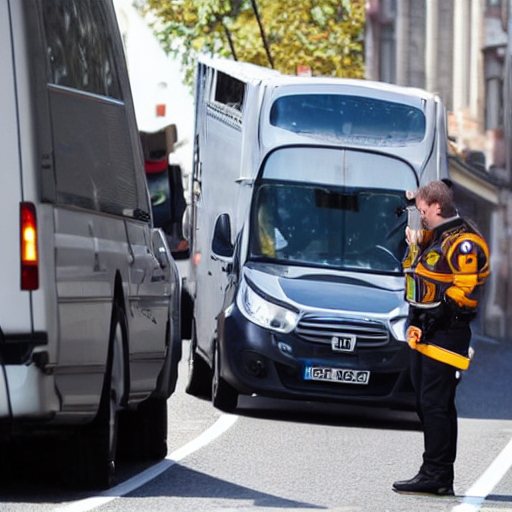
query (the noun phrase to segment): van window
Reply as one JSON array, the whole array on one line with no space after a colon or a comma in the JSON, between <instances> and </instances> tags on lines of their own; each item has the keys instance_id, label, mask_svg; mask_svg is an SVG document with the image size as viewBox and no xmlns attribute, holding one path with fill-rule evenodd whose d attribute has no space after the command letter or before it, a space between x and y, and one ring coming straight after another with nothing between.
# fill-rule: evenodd
<instances>
[{"instance_id":1,"label":"van window","mask_svg":"<svg viewBox=\"0 0 512 512\"><path fill-rule=\"evenodd\" d=\"M217 82L215 90L215 101L226 105L239 111L242 111L245 91L245 84L239 80L219 71L217 73Z\"/></svg>"},{"instance_id":2,"label":"van window","mask_svg":"<svg viewBox=\"0 0 512 512\"><path fill-rule=\"evenodd\" d=\"M268 179L285 180L324 184L339 186L377 187L400 190L416 189L418 185L413 169L402 160L373 152L312 146L310 147L291 147L279 149L270 154L262 170L262 177Z\"/></svg>"},{"instance_id":3,"label":"van window","mask_svg":"<svg viewBox=\"0 0 512 512\"><path fill-rule=\"evenodd\" d=\"M111 101L98 101L83 93L75 94L51 85L49 89L50 98L52 131L55 142L54 153L57 199L58 203L119 215L130 210L149 210L146 194L139 193L143 186L137 186L137 170L141 175L141 180L145 179L142 159L135 162L131 138L124 105ZM140 169L135 168L140 162Z\"/></svg>"},{"instance_id":4,"label":"van window","mask_svg":"<svg viewBox=\"0 0 512 512\"><path fill-rule=\"evenodd\" d=\"M43 0L43 14L47 47L47 56L49 67L49 82L55 84L122 100L121 90L115 60L115 53L110 35L111 31L104 3L96 0Z\"/></svg>"},{"instance_id":5,"label":"van window","mask_svg":"<svg viewBox=\"0 0 512 512\"><path fill-rule=\"evenodd\" d=\"M112 20L114 13L112 3L94 0L40 0L44 22L46 63L45 88L48 92L48 119L50 124L54 167L55 194L51 199L61 204L117 215L135 216L143 220L149 219L149 207L142 157L137 151L139 137L129 104L123 101L129 98L128 80L120 42L113 37L117 28Z\"/></svg>"},{"instance_id":6,"label":"van window","mask_svg":"<svg viewBox=\"0 0 512 512\"><path fill-rule=\"evenodd\" d=\"M270 111L270 124L294 132L333 138L363 145L407 145L421 142L425 136L426 119L422 110L414 106L366 97L335 94L299 94L280 97L274 101Z\"/></svg>"},{"instance_id":7,"label":"van window","mask_svg":"<svg viewBox=\"0 0 512 512\"><path fill-rule=\"evenodd\" d=\"M253 207L250 240L250 259L260 259L283 263L335 268L343 270L397 274L401 274L401 263L405 250L404 234L406 218L403 208L405 201L403 192L393 190L340 187L278 182L262 182L258 188Z\"/></svg>"}]
</instances>

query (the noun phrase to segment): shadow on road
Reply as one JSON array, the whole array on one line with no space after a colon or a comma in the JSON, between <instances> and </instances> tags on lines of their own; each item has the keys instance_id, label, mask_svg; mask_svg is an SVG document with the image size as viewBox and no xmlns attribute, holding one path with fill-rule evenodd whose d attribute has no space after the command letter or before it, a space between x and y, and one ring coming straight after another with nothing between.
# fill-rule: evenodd
<instances>
[{"instance_id":1,"label":"shadow on road","mask_svg":"<svg viewBox=\"0 0 512 512\"><path fill-rule=\"evenodd\" d=\"M242 502L246 502L247 508L256 507L268 507L274 509L308 509L322 510L326 508L320 506L288 499L258 491L223 480L176 464L171 471L167 471L160 476L136 491L136 498L141 498L166 496L180 499L184 498L203 499L208 499L208 506L212 509L220 508L225 511L226 502L233 500L237 502L231 510L240 509ZM127 495L128 499L134 496ZM168 505L173 507L172 502Z\"/></svg>"},{"instance_id":2,"label":"shadow on road","mask_svg":"<svg viewBox=\"0 0 512 512\"><path fill-rule=\"evenodd\" d=\"M242 416L254 417L272 420L307 423L334 426L341 426L401 430L420 430L419 420L415 412L358 405L348 405L328 403L306 402L279 400L257 397L240 397L236 413Z\"/></svg>"},{"instance_id":3,"label":"shadow on road","mask_svg":"<svg viewBox=\"0 0 512 512\"><path fill-rule=\"evenodd\" d=\"M64 503L83 499L101 490L85 490L77 487L71 475L74 473L73 462L69 457L69 447L65 441L56 436L47 436L13 441L13 447L17 457L7 469L0 474L0 511L4 510L2 503L9 502L18 503ZM122 482L150 466L153 462L117 462L116 467L116 483Z\"/></svg>"},{"instance_id":4,"label":"shadow on road","mask_svg":"<svg viewBox=\"0 0 512 512\"><path fill-rule=\"evenodd\" d=\"M320 510L326 508L315 505L287 499L258 491L242 486L175 464L161 475L125 497L119 497L120 503L117 508L123 509L122 499L142 499L150 497L169 497L178 500L185 498L208 500L209 507L216 508L220 506L220 502L237 501L235 508L239 508L241 502L246 502L247 508L256 507L270 507L274 509L296 509ZM0 510L2 510L1 501L29 503L65 503L90 497L91 493L66 492L47 476L38 481L34 474L30 474L18 482L10 482L9 491L0 491ZM180 508L173 508L172 501L167 505L176 511ZM134 510L132 504L130 510ZM185 505L184 509L189 510Z\"/></svg>"}]
</instances>

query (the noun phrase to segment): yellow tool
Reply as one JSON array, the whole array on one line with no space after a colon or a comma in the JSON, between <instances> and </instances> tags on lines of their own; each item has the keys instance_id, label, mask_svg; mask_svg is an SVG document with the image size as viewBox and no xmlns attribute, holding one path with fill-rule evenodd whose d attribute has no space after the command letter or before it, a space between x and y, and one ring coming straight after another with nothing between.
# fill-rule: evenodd
<instances>
[{"instance_id":1,"label":"yellow tool","mask_svg":"<svg viewBox=\"0 0 512 512\"><path fill-rule=\"evenodd\" d=\"M470 358L433 344L425 343L421 343L420 341L422 333L421 329L411 325L407 330L407 340L410 347L431 358L465 371L469 366Z\"/></svg>"},{"instance_id":2,"label":"yellow tool","mask_svg":"<svg viewBox=\"0 0 512 512\"><path fill-rule=\"evenodd\" d=\"M431 358L450 365L462 370L466 370L469 366L470 358L461 355L433 344L423 343L416 344L416 350Z\"/></svg>"}]
</instances>

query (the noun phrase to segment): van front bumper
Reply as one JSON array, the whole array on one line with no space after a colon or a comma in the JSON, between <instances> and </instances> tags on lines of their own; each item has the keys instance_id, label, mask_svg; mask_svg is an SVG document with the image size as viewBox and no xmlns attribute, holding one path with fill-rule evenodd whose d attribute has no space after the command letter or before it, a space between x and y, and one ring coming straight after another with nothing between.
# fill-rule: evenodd
<instances>
[{"instance_id":1,"label":"van front bumper","mask_svg":"<svg viewBox=\"0 0 512 512\"><path fill-rule=\"evenodd\" d=\"M227 316L220 314L218 325L218 337L220 345L221 376L241 394L290 399L376 405L409 409L415 409L415 400L409 374L409 348L406 343L396 341L389 333L389 341L383 346L372 348L358 348L352 353L335 352L330 345L310 342L294 333L281 334L262 328L247 320L234 305ZM331 381L306 380L305 376L307 367L326 368L370 372L367 384L359 384Z\"/></svg>"}]
</instances>

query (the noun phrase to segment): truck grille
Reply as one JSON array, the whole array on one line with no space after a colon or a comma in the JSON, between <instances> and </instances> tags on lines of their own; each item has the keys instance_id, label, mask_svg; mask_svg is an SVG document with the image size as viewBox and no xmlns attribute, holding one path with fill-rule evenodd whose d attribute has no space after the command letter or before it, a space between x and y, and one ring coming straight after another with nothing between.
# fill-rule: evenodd
<instances>
[{"instance_id":1,"label":"truck grille","mask_svg":"<svg viewBox=\"0 0 512 512\"><path fill-rule=\"evenodd\" d=\"M360 348L369 348L382 346L387 344L389 336L386 326L382 323L375 321L351 319L346 318L305 315L299 322L295 330L296 334L303 339L310 342L330 345L332 337L337 337L345 335L355 335L357 338L357 346Z\"/></svg>"}]
</instances>

